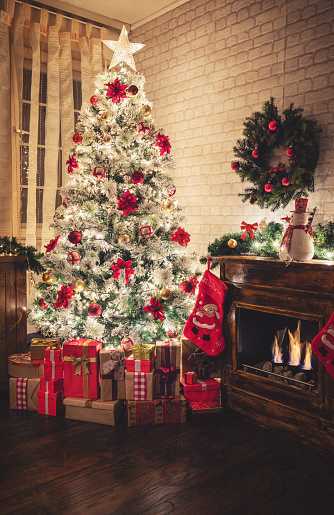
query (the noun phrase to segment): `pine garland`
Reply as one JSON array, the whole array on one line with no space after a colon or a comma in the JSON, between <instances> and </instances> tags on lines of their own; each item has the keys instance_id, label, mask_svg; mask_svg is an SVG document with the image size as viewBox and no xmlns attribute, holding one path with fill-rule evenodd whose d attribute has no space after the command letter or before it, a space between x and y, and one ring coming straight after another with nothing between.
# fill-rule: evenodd
<instances>
[{"instance_id":1,"label":"pine garland","mask_svg":"<svg viewBox=\"0 0 334 515\"><path fill-rule=\"evenodd\" d=\"M45 270L40 261L44 254L38 252L36 248L32 246L24 246L19 243L14 237L10 239L6 236L4 237L0 237L0 253L7 254L5 255L11 254L25 256L26 260L19 261L18 266L21 272L25 272L28 270L35 273L40 274Z\"/></svg>"}]
</instances>

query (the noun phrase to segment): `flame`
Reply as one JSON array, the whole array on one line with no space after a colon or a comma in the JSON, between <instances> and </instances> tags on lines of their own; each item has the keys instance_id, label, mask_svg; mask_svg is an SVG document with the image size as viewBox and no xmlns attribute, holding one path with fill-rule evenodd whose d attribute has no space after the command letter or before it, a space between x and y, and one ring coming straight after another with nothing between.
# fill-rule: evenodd
<instances>
[{"instance_id":1,"label":"flame","mask_svg":"<svg viewBox=\"0 0 334 515\"><path fill-rule=\"evenodd\" d=\"M311 370L312 368L311 362L312 354L312 345L310 342L306 341L305 344L305 355L304 362L301 368L305 370Z\"/></svg>"},{"instance_id":2,"label":"flame","mask_svg":"<svg viewBox=\"0 0 334 515\"><path fill-rule=\"evenodd\" d=\"M275 363L283 363L283 357L282 346L279 345L278 340L276 334L272 345L272 361Z\"/></svg>"},{"instance_id":3,"label":"flame","mask_svg":"<svg viewBox=\"0 0 334 515\"><path fill-rule=\"evenodd\" d=\"M295 366L299 366L301 361L301 355L304 344L300 342L300 330L301 322L299 319L296 331L292 334L289 329L288 331L289 335L289 365Z\"/></svg>"}]
</instances>

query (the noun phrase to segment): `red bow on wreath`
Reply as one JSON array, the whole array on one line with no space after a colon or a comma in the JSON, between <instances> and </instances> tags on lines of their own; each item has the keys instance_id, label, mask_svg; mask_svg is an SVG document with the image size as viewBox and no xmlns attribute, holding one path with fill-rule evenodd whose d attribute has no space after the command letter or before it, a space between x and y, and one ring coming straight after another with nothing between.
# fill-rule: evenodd
<instances>
[{"instance_id":1,"label":"red bow on wreath","mask_svg":"<svg viewBox=\"0 0 334 515\"><path fill-rule=\"evenodd\" d=\"M271 168L267 171L265 172L268 173L284 171L285 167L284 163L283 165L282 163L281 165L277 167L273 167Z\"/></svg>"},{"instance_id":2,"label":"red bow on wreath","mask_svg":"<svg viewBox=\"0 0 334 515\"><path fill-rule=\"evenodd\" d=\"M254 231L255 233L258 229L258 223L251 224L247 224L247 223L243 221L241 224L241 230L244 230L244 232L240 238L244 241L248 233L250 234L250 238L252 239L256 238L255 237Z\"/></svg>"}]
</instances>

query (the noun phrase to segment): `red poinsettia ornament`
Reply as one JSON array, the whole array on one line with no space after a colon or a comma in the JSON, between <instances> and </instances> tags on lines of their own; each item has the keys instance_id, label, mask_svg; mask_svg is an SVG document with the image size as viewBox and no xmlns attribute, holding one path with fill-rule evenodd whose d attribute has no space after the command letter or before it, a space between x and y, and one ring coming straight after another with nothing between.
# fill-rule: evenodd
<instances>
[{"instance_id":1,"label":"red poinsettia ornament","mask_svg":"<svg viewBox=\"0 0 334 515\"><path fill-rule=\"evenodd\" d=\"M196 287L199 283L197 279L197 276L193 276L195 277L191 277L188 281L184 281L180 284L180 288L186 293L190 293L188 294L193 295L195 294Z\"/></svg>"},{"instance_id":2,"label":"red poinsettia ornament","mask_svg":"<svg viewBox=\"0 0 334 515\"><path fill-rule=\"evenodd\" d=\"M64 285L60 288L62 289L56 293L58 293L58 297L55 306L55 308L65 307L63 308L68 309L69 305L69 301L70 301L74 294L73 290L73 286L66 287L68 286Z\"/></svg>"},{"instance_id":3,"label":"red poinsettia ornament","mask_svg":"<svg viewBox=\"0 0 334 515\"><path fill-rule=\"evenodd\" d=\"M153 297L151 297L150 302L150 304L142 308L145 311L152 314L154 316L154 320L157 320L162 321L166 318L165 315L165 309L163 305L162 306L160 300Z\"/></svg>"},{"instance_id":4,"label":"red poinsettia ornament","mask_svg":"<svg viewBox=\"0 0 334 515\"><path fill-rule=\"evenodd\" d=\"M137 197L132 194L128 189L124 194L122 198L119 194L118 197L118 204L117 209L121 211L123 211L123 216L128 216L130 212L135 212L137 208Z\"/></svg>"},{"instance_id":5,"label":"red poinsettia ornament","mask_svg":"<svg viewBox=\"0 0 334 515\"><path fill-rule=\"evenodd\" d=\"M71 155L73 156L69 155L69 159L66 162L66 163L68 166L68 173L69 173L73 174L73 170L79 168L79 165L75 157L78 154L74 153Z\"/></svg>"},{"instance_id":6,"label":"red poinsettia ornament","mask_svg":"<svg viewBox=\"0 0 334 515\"><path fill-rule=\"evenodd\" d=\"M126 261L120 258L118 258L117 263L113 262L113 265L109 267L114 271L113 279L118 279L120 275L121 270L125 269L125 278L126 284L128 284L130 279L130 275L134 275L135 272L133 268L131 268L132 262L132 260L130 260Z\"/></svg>"},{"instance_id":7,"label":"red poinsettia ornament","mask_svg":"<svg viewBox=\"0 0 334 515\"><path fill-rule=\"evenodd\" d=\"M179 227L175 232L171 233L171 241L175 241L179 243L181 247L182 246L187 246L190 241L190 234L186 232L183 228Z\"/></svg>"},{"instance_id":8,"label":"red poinsettia ornament","mask_svg":"<svg viewBox=\"0 0 334 515\"><path fill-rule=\"evenodd\" d=\"M166 136L163 134L158 133L157 136L158 141L157 142L155 146L161 147L160 148L160 156L164 154L165 151L167 154L171 154L170 153L171 146L167 136Z\"/></svg>"},{"instance_id":9,"label":"red poinsettia ornament","mask_svg":"<svg viewBox=\"0 0 334 515\"><path fill-rule=\"evenodd\" d=\"M48 253L52 251L57 245L59 238L60 240L60 235L59 235L54 239L50 240L49 244L48 244L44 246L46 249L45 253Z\"/></svg>"},{"instance_id":10,"label":"red poinsettia ornament","mask_svg":"<svg viewBox=\"0 0 334 515\"><path fill-rule=\"evenodd\" d=\"M113 99L113 103L118 103L120 102L122 98L127 98L125 91L126 90L128 86L126 85L121 85L118 78L117 77L113 83L109 83L103 84L108 87L108 92L107 90L106 96Z\"/></svg>"}]
</instances>

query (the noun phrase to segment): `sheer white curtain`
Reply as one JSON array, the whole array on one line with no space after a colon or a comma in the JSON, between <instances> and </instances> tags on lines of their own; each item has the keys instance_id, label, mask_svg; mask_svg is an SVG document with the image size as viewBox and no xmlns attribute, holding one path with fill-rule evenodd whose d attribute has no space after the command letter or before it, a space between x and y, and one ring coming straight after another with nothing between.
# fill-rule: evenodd
<instances>
[{"instance_id":1,"label":"sheer white curtain","mask_svg":"<svg viewBox=\"0 0 334 515\"><path fill-rule=\"evenodd\" d=\"M1 11L0 32L0 174L1 181L0 196L0 235L16 236L22 243L31 244L42 250L54 235L49 226L53 219L55 209L61 202L59 190L67 179L66 162L72 142L71 137L82 101L87 102L94 91L94 77L104 69L101 39L118 39L120 28L108 29L57 14L14 0L7 0L5 10Z\"/></svg>"}]
</instances>

